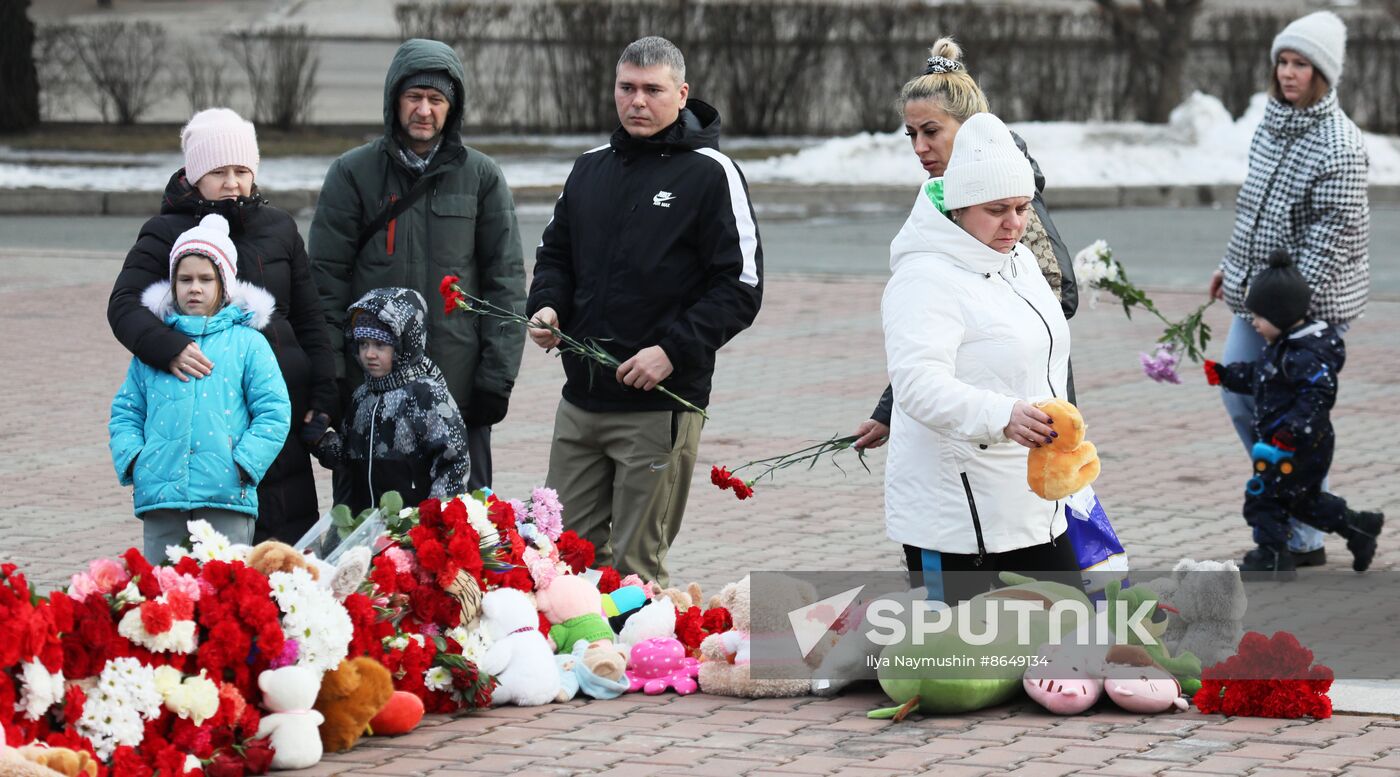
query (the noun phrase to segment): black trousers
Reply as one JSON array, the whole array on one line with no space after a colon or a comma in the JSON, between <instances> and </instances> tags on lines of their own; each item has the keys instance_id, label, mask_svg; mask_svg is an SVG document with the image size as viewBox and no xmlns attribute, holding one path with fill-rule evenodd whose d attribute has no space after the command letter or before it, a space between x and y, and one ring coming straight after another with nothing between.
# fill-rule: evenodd
<instances>
[{"instance_id":1,"label":"black trousers","mask_svg":"<svg viewBox=\"0 0 1400 777\"><path fill-rule=\"evenodd\" d=\"M1078 588L1082 587L1082 579L1076 555L1066 533L1048 543L1000 553L976 554L952 554L926 550L910 545L903 545L911 587L930 587L931 598L938 598L951 606L1002 585L997 574L1004 571L1027 575L1043 581L1052 581ZM931 595L941 590L941 598Z\"/></svg>"}]
</instances>

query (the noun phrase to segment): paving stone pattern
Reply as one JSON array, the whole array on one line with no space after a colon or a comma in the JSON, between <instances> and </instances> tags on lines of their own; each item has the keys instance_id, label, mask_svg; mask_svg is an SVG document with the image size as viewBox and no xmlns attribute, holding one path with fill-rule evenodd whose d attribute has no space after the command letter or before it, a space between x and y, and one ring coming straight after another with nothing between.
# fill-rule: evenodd
<instances>
[{"instance_id":1,"label":"paving stone pattern","mask_svg":"<svg viewBox=\"0 0 1400 777\"><path fill-rule=\"evenodd\" d=\"M742 700L708 696L641 696L529 709L505 708L458 718L432 717L408 737L370 740L301 774L462 776L487 773L632 775L887 774L985 775L1400 774L1400 721L1388 717L1343 715L1317 722L1227 718L1189 713L1147 717L1106 710L1060 719L1024 703L962 716L914 719L898 724L864 718L886 699L870 687L835 699ZM709 593L751 569L897 569L903 557L884 536L881 501L884 451L869 456L869 475L848 455L843 473L825 463L810 471L786 471L743 504L708 484L708 467L772 455L830 435L848 433L871 409L885 383L878 310L881 282L791 276L769 278L764 309L755 325L723 351L686 522L669 560L677 582L699 581ZM40 586L54 587L91 558L114 555L140 539L128 492L117 485L106 449L109 402L126 369L127 356L111 336L103 314L115 262L88 257L26 256L0 251L0 326L5 331L0 413L0 560L17 562ZM1137 567L1165 568L1181 557L1235 558L1250 546L1238 500L1248 465L1213 391L1188 367L1184 386L1157 386L1142 377L1137 360L1159 331L1144 315L1129 321L1107 299L1073 319L1074 359L1080 402L1104 461L1098 490ZM1400 395L1395 365L1400 362L1400 302L1381 301L1352 329L1337 410L1338 452L1332 487L1357 505L1395 507L1399 488L1387 418ZM494 431L498 489L519 496L543 479L561 372L554 358L529 348L507 420ZM1169 314L1181 315L1199 301L1192 295L1164 293L1155 296ZM1400 562L1399 544L1385 541L1375 567L1393 571ZM1208 317L1222 340L1229 315L1217 307ZM1347 556L1342 542L1328 543L1337 563Z\"/></svg>"}]
</instances>

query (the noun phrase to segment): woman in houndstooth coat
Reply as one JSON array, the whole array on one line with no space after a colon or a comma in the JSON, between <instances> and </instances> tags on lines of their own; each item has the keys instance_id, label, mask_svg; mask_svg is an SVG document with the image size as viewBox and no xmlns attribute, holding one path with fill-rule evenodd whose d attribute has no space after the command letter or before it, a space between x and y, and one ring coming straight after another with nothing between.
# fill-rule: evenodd
<instances>
[{"instance_id":1,"label":"woman in houndstooth coat","mask_svg":"<svg viewBox=\"0 0 1400 777\"><path fill-rule=\"evenodd\" d=\"M1251 277L1267 267L1269 254L1281 248L1292 254L1313 292L1309 316L1333 325L1339 333L1363 313L1369 290L1369 209L1367 191L1368 162L1362 133L1340 108L1335 87L1343 72L1346 30L1341 18L1324 10L1293 21L1273 41L1271 56L1274 65L1265 115L1251 143L1247 176L1237 200L1234 230L1220 267L1211 278L1210 295L1225 300L1236 316L1230 326L1222 363L1257 360L1265 347L1264 339L1253 330L1244 302ZM1289 546L1299 567L1325 563L1321 533L1295 521ZM1252 396L1223 392L1224 405L1246 450L1254 443Z\"/></svg>"}]
</instances>

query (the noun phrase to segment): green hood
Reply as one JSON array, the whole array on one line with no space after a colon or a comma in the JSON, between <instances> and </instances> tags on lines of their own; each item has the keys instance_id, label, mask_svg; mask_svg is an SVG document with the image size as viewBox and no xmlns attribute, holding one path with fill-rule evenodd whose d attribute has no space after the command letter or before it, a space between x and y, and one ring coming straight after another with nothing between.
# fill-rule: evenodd
<instances>
[{"instance_id":1,"label":"green hood","mask_svg":"<svg viewBox=\"0 0 1400 777\"><path fill-rule=\"evenodd\" d=\"M414 38L406 41L398 48L387 70L384 86L384 117L386 137L393 141L397 127L396 104L398 86L403 79L418 73L430 71L445 71L456 85L457 95L449 111L443 131L444 139L459 145L466 95L464 84L464 69L455 51L445 43L433 40Z\"/></svg>"}]
</instances>

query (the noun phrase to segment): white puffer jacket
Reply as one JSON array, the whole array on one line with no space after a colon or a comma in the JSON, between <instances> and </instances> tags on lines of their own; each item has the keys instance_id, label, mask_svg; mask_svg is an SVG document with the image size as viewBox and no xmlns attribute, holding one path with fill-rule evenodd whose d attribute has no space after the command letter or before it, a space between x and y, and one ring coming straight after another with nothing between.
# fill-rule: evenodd
<instances>
[{"instance_id":1,"label":"white puffer jacket","mask_svg":"<svg viewBox=\"0 0 1400 777\"><path fill-rule=\"evenodd\" d=\"M1028 249L1018 243L1011 254L1002 254L978 241L941 213L921 191L912 213L891 245L892 276L883 295L882 314L889 372L896 399L886 471L887 535L894 541L936 551L960 554L1000 553L1047 543L1067 530L1062 504L1041 499L1026 485L1027 449L1007 439L1003 432L1017 400L1037 401L1064 394L1070 345L1069 329L1058 302Z\"/></svg>"}]
</instances>

